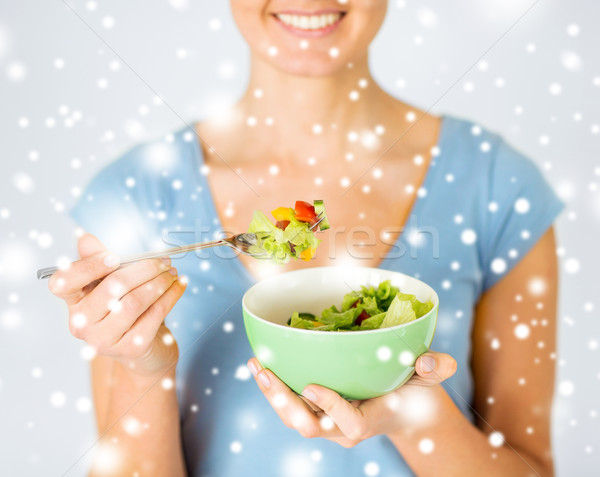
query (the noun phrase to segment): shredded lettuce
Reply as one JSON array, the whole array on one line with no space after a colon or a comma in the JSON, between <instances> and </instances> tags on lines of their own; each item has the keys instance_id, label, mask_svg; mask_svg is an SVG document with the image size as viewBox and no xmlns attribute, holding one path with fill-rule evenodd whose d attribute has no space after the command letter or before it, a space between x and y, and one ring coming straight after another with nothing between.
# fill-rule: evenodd
<instances>
[{"instance_id":1,"label":"shredded lettuce","mask_svg":"<svg viewBox=\"0 0 600 477\"><path fill-rule=\"evenodd\" d=\"M340 311L335 305L324 310L319 317L311 314L294 312L288 323L292 327L325 331L351 331L370 330L391 327L410 322L427 314L435 306L431 300L424 303L419 301L415 295L403 293L388 280L383 282L377 287L361 287L361 291L352 291L343 297Z\"/></svg>"},{"instance_id":2,"label":"shredded lettuce","mask_svg":"<svg viewBox=\"0 0 600 477\"><path fill-rule=\"evenodd\" d=\"M248 229L249 233L261 233L262 242L261 246L276 263L287 263L292 258L298 258L303 251L316 248L321 241L317 239L314 232L310 230L310 223L298 221L294 216L290 217L289 224L284 231L273 224L265 214L260 211L255 211L251 222Z\"/></svg>"}]
</instances>

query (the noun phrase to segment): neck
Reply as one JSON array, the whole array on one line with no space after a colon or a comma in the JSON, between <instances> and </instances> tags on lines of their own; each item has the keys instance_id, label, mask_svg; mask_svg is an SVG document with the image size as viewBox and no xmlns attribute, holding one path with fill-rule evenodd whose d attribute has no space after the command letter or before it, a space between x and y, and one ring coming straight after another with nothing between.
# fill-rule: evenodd
<instances>
[{"instance_id":1,"label":"neck","mask_svg":"<svg viewBox=\"0 0 600 477\"><path fill-rule=\"evenodd\" d=\"M294 160L321 154L344 154L353 149L353 132L359 136L367 131L372 135L376 125L384 124L390 108L389 96L375 83L368 69L368 59L366 55L362 59L332 75L323 77L302 77L289 74L276 69L259 58L252 58L251 76L247 90L236 106L241 119L256 118L256 131L269 129L270 133L259 135L269 140L268 149L283 158ZM328 150L324 152L325 142Z\"/></svg>"}]
</instances>

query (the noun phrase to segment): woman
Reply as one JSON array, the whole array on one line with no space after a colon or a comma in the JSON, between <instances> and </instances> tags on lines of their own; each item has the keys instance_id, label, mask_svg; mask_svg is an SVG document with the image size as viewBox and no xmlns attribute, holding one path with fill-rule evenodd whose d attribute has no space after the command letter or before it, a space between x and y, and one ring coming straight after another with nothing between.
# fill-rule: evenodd
<instances>
[{"instance_id":1,"label":"woman","mask_svg":"<svg viewBox=\"0 0 600 477\"><path fill-rule=\"evenodd\" d=\"M367 48L384 19L387 1L374 0L231 0L234 17L252 52L249 87L226 119L208 119L157 140L135 147L96 176L71 214L90 234L79 239L80 260L51 278L50 290L68 303L70 332L97 349L92 365L93 390L100 441L92 475L288 476L335 475L553 475L549 420L553 386L557 281L553 221L562 206L533 165L494 134L457 118L432 116L386 94L370 77ZM441 305L433 350L417 360L415 377L396 392L378 399L349 403L330 390L312 384L298 397L254 358L245 363L252 354L240 322L240 296L264 271L252 259L218 251L172 260L148 260L117 271L119 257L113 253L153 248L160 238L172 244L201 240L220 230L245 231L254 209L266 211L301 199L324 198L334 228L320 237L323 241L312 263L290 263L279 272L309 266L352 264L398 270L420 277L439 291Z\"/></svg>"}]
</instances>

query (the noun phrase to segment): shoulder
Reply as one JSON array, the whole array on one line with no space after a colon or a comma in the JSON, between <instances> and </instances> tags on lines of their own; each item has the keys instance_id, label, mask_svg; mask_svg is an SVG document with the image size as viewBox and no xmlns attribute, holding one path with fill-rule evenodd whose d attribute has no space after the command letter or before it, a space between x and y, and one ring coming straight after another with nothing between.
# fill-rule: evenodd
<instances>
[{"instance_id":1,"label":"shoulder","mask_svg":"<svg viewBox=\"0 0 600 477\"><path fill-rule=\"evenodd\" d=\"M156 136L127 148L123 153L118 156L102 169L101 173L122 175L130 173L138 176L164 176L176 172L183 166L189 163L188 159L195 153L194 146L195 135L193 127L187 127L160 136Z\"/></svg>"},{"instance_id":2,"label":"shoulder","mask_svg":"<svg viewBox=\"0 0 600 477\"><path fill-rule=\"evenodd\" d=\"M442 151L449 162L447 166L469 174L472 179L474 174L479 174L491 181L506 175L523 178L539 173L537 166L531 159L508 142L499 134L473 121L445 115L442 126L443 144Z\"/></svg>"},{"instance_id":3,"label":"shoulder","mask_svg":"<svg viewBox=\"0 0 600 477\"><path fill-rule=\"evenodd\" d=\"M91 177L75 204L70 210L70 216L86 230L108 240L106 230L130 230L129 235L133 237L155 234L158 227L157 223L163 221L176 208L195 192L197 187L197 159L194 141L196 136L186 128L152 139L140 143L130 148L106 165ZM177 192L184 192L183 196Z\"/></svg>"},{"instance_id":4,"label":"shoulder","mask_svg":"<svg viewBox=\"0 0 600 477\"><path fill-rule=\"evenodd\" d=\"M472 223L478 237L477 244L483 276L483 290L487 290L501 279L533 246L543 236L564 206L535 163L524 154L508 143L499 135L475 123L449 117L445 133L447 141L444 160L446 170L452 170L460 189L460 196L465 210L470 210Z\"/></svg>"}]
</instances>

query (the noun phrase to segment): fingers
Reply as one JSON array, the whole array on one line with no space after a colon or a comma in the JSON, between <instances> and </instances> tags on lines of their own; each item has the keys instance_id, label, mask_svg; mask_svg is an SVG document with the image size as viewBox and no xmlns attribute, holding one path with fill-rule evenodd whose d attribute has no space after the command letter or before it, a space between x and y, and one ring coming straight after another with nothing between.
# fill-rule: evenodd
<instances>
[{"instance_id":1,"label":"fingers","mask_svg":"<svg viewBox=\"0 0 600 477\"><path fill-rule=\"evenodd\" d=\"M173 268L165 272L146 282L124 295L107 315L99 321L95 327L94 333L103 337L114 345L149 308L159 300L171 286L176 279L177 271ZM157 305L158 311L162 311L162 305ZM167 315L163 314L161 321ZM157 316L156 311L153 316ZM100 284L96 290L101 286Z\"/></svg>"},{"instance_id":2,"label":"fingers","mask_svg":"<svg viewBox=\"0 0 600 477\"><path fill-rule=\"evenodd\" d=\"M79 247L81 259L70 264L68 268L64 270L59 270L50 277L48 284L50 291L57 296L65 300L69 304L78 300L82 296L81 291L86 285L107 275L118 268L119 264L119 260L118 256L105 249L103 245L92 235L86 234L79 240Z\"/></svg>"},{"instance_id":3,"label":"fingers","mask_svg":"<svg viewBox=\"0 0 600 477\"><path fill-rule=\"evenodd\" d=\"M360 408L347 401L334 391L324 387L316 385L309 385L303 391L302 395L320 407L333 421L346 438L352 441L359 441L366 438L369 427L367 419Z\"/></svg>"},{"instance_id":4,"label":"fingers","mask_svg":"<svg viewBox=\"0 0 600 477\"><path fill-rule=\"evenodd\" d=\"M254 376L259 387L273 408L286 426L297 430L302 436L307 438L324 437L328 438L337 436L341 434L331 420L325 417L320 419L305 402L298 396L273 373L269 370L263 368L255 357L248 362L248 367Z\"/></svg>"},{"instance_id":5,"label":"fingers","mask_svg":"<svg viewBox=\"0 0 600 477\"><path fill-rule=\"evenodd\" d=\"M80 258L84 258L106 250L108 249L102 244L98 238L91 234L85 234L78 240L78 249Z\"/></svg>"},{"instance_id":6,"label":"fingers","mask_svg":"<svg viewBox=\"0 0 600 477\"><path fill-rule=\"evenodd\" d=\"M438 384L451 377L457 371L457 364L455 359L448 354L435 352L430 350L418 358L415 367L416 374L411 380L413 384L428 385L433 385Z\"/></svg>"},{"instance_id":7,"label":"fingers","mask_svg":"<svg viewBox=\"0 0 600 477\"><path fill-rule=\"evenodd\" d=\"M143 350L154 338L158 333L166 317L183 294L186 288L186 282L183 280L176 279L164 294L153 303L137 320L133 325L121 338L117 345L120 349L119 352L126 354L131 354L135 355L135 350ZM161 337L164 343L168 345L173 343L172 335L165 330Z\"/></svg>"},{"instance_id":8,"label":"fingers","mask_svg":"<svg viewBox=\"0 0 600 477\"><path fill-rule=\"evenodd\" d=\"M137 262L115 271L103 280L84 298L76 305L77 311L91 315L87 318L93 322L99 321L111 311L116 306L126 308L135 312L139 311L138 316L146 309L139 310L139 303L127 303L139 296L135 294L128 299L124 298L133 290L149 282L170 269L170 259L149 259ZM163 291L169 287L165 286ZM83 310L93 310L87 312Z\"/></svg>"}]
</instances>

